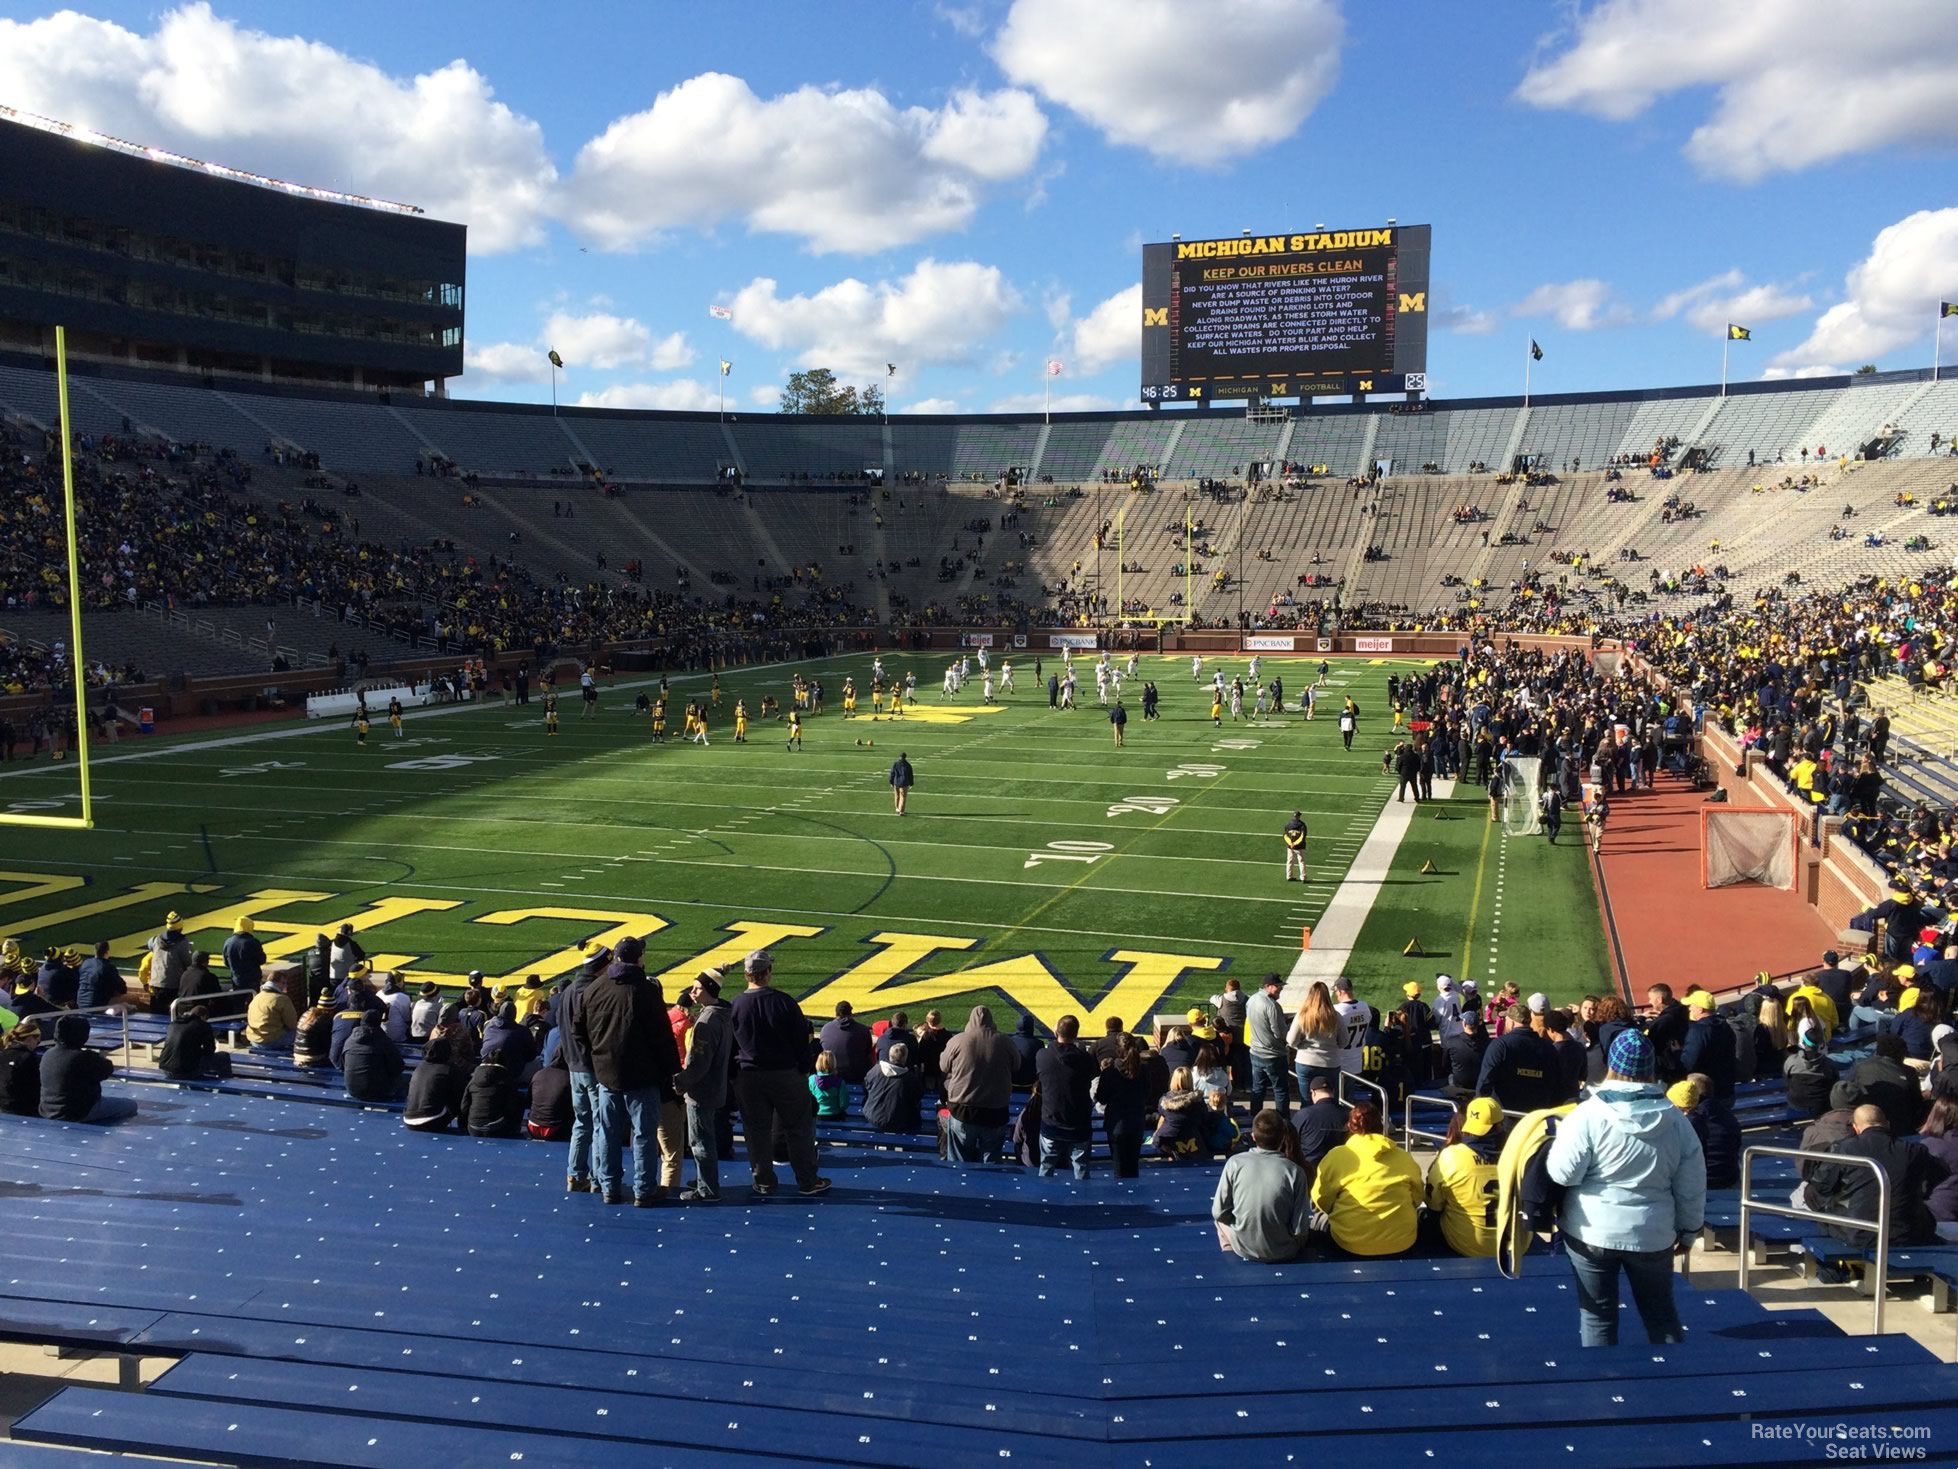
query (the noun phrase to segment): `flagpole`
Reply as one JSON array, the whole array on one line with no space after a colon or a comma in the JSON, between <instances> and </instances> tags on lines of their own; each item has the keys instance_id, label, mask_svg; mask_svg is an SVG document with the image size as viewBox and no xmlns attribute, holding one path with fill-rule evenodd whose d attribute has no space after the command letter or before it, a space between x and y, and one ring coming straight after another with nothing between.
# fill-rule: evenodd
<instances>
[{"instance_id":1,"label":"flagpole","mask_svg":"<svg viewBox=\"0 0 1958 1469\"><path fill-rule=\"evenodd\" d=\"M1050 409L1052 373L1044 373L1043 384L1043 423L1051 423Z\"/></svg>"},{"instance_id":2,"label":"flagpole","mask_svg":"<svg viewBox=\"0 0 1958 1469\"><path fill-rule=\"evenodd\" d=\"M552 379L552 397L553 417L557 415L557 367L553 363L551 367Z\"/></svg>"},{"instance_id":3,"label":"flagpole","mask_svg":"<svg viewBox=\"0 0 1958 1469\"><path fill-rule=\"evenodd\" d=\"M1526 410L1529 406L1531 391L1531 371L1535 355L1535 346L1533 338L1529 338L1526 348L1526 365L1525 388L1523 398L1523 406Z\"/></svg>"},{"instance_id":4,"label":"flagpole","mask_svg":"<svg viewBox=\"0 0 1958 1469\"><path fill-rule=\"evenodd\" d=\"M1942 322L1944 315L1942 302L1940 301L1934 327L1934 362L1933 383L1939 381L1941 365L1941 342Z\"/></svg>"},{"instance_id":5,"label":"flagpole","mask_svg":"<svg viewBox=\"0 0 1958 1469\"><path fill-rule=\"evenodd\" d=\"M1723 351L1721 385L1721 395L1723 399L1727 394L1728 358L1732 336L1732 331L1730 327L1723 335Z\"/></svg>"}]
</instances>

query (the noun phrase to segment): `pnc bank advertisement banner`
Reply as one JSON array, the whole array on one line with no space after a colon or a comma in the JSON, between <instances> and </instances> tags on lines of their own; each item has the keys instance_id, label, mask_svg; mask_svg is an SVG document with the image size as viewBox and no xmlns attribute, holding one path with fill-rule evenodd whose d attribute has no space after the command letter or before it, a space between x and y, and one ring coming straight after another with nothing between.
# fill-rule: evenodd
<instances>
[{"instance_id":1,"label":"pnc bank advertisement banner","mask_svg":"<svg viewBox=\"0 0 1958 1469\"><path fill-rule=\"evenodd\" d=\"M1294 635L1270 635L1246 635L1243 639L1243 650L1249 652L1293 652L1297 643Z\"/></svg>"},{"instance_id":2,"label":"pnc bank advertisement banner","mask_svg":"<svg viewBox=\"0 0 1958 1469\"><path fill-rule=\"evenodd\" d=\"M1098 634L1091 632L1075 633L1062 632L1048 634L1048 647L1058 649L1094 649L1098 642Z\"/></svg>"}]
</instances>

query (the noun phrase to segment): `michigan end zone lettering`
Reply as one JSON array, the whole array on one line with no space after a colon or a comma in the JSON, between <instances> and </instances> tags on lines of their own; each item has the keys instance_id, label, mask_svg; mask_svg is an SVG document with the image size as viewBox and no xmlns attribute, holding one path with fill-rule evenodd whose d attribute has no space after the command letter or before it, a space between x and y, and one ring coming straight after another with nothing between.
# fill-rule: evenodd
<instances>
[{"instance_id":1,"label":"michigan end zone lettering","mask_svg":"<svg viewBox=\"0 0 1958 1469\"><path fill-rule=\"evenodd\" d=\"M877 929L860 939L871 951L838 971L800 982L792 943L831 933L826 926L744 919L722 925L720 939L657 973L669 994L708 968L734 965L755 948L790 945L778 962L778 979L813 1014L828 1014L839 999L870 1010L925 1006L958 995L991 991L1052 1027L1063 1014L1076 1013L1095 1035L1111 1015L1130 1019L1151 1013L1188 973L1226 969L1226 957L1116 948L1101 956L1117 972L1072 985L1037 953L985 956L982 939ZM217 885L148 882L60 910L0 922L0 928L44 942L91 947L104 930L104 916L142 906L153 920L111 939L111 955L133 967L169 906L183 911L182 931L215 952L240 915L250 915L270 959L291 959L346 922L360 935L376 971L401 971L410 982L462 987L468 976L427 967L425 953L384 951L389 926L418 915L451 913L465 905L459 900L388 896L303 919L278 917L284 907L333 903L338 893L264 887L222 897ZM529 906L494 910L466 920L473 925L511 927L548 919L580 925L583 937L486 979L492 987L560 979L584 963L584 944L592 939L611 947L628 936L648 937L672 926L658 912L591 907ZM0 880L13 886L0 894L0 909L88 891L79 877L8 870ZM945 969L944 960L970 953L983 962ZM448 947L467 951L466 930Z\"/></svg>"}]
</instances>

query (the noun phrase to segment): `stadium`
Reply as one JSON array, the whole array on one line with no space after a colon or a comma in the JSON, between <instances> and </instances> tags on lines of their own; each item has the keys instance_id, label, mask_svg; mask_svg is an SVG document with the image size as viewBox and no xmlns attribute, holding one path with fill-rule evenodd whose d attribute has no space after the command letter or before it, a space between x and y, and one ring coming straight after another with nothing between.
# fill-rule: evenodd
<instances>
[{"instance_id":1,"label":"stadium","mask_svg":"<svg viewBox=\"0 0 1958 1469\"><path fill-rule=\"evenodd\" d=\"M5 1463L1502 1463L1536 1452L1594 1466L1958 1462L1958 252L1928 263L1908 309L1923 319L1864 367L1747 358L1755 323L1871 311L1866 260L1838 305L1734 278L1635 310L1574 280L1582 300L1514 308L1519 394L1484 393L1460 260L1490 248L1461 209L1426 225L1279 205L1186 140L1151 143L1042 81L1041 37L1092 72L1081 38L1172 7L1021 0L908 18L948 48L985 23L1011 98L957 92L914 131L919 217L1010 175L994 131L1064 111L1157 181L1172 222L1136 230L1116 312L1044 300L1056 344L938 356L902 324L923 260L839 333L861 285L711 287L709 381L681 392L586 386L693 360L605 296L494 341L539 293L511 269L611 273L642 290L907 246L891 217L798 224L810 261L756 236L816 186L813 152L753 183L750 239L708 213L633 223L604 170L640 129L696 138L669 109L713 91L730 137L788 115L816 140L821 98L883 127L882 93L805 88L729 101L727 75L665 78L651 111L609 124L554 185L586 212L528 225L480 193L385 197L422 177L391 171L365 122L371 169L286 180L313 153L230 137L223 162L111 58L186 30L262 69L251 105L300 126L302 102L265 103L297 51L201 7L172 12L154 38L74 15L0 25L15 52L97 25L105 97L57 121L47 83L0 62L0 1120ZM1581 335L1699 315L1721 334L1680 377L1608 358L1575 390L1549 375ZM323 83L358 80L379 111L419 91L333 45ZM1033 354L1040 394L967 398L960 380ZM1368 23L1328 0L1276 8L1329 48ZM1119 398L1055 391L1067 355L1124 379ZM1580 9L1578 53L1640 4ZM1223 52L1250 53L1247 6L1219 6ZM521 154L509 105L468 115ZM751 387L735 355L771 361L787 385ZM983 315L987 284L956 276L961 312Z\"/></svg>"}]
</instances>

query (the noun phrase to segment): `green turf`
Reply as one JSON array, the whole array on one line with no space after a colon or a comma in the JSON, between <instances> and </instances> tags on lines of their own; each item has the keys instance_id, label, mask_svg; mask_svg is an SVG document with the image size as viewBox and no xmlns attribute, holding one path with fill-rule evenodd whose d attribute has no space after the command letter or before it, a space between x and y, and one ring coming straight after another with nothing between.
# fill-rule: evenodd
<instances>
[{"instance_id":1,"label":"green turf","mask_svg":"<svg viewBox=\"0 0 1958 1469\"><path fill-rule=\"evenodd\" d=\"M788 668L728 671L710 748L652 743L626 683L606 692L598 718L581 720L574 689L557 739L544 736L538 709L473 708L410 720L400 743L379 722L363 750L342 725L209 748L210 735L97 749L98 831L8 831L0 926L30 947L108 938L129 958L172 906L205 923L193 937L215 948L242 903L255 903L261 937L292 949L339 920L375 918L362 940L378 961L451 978L473 968L512 978L564 972L591 935L649 930L648 967L690 974L710 949L729 959L767 936L777 951L779 982L823 1011L841 997L873 1010L943 1008L956 1021L976 998L1040 1015L1139 1018L1206 999L1225 976L1286 972L1392 788L1380 775L1385 675L1406 664L1347 662L1333 676L1368 712L1353 752L1343 752L1332 719L1214 728L1185 658L1145 658L1141 673L1161 686L1165 718L1145 724L1132 682L1127 749L1115 750L1084 661L1085 709L1050 711L1027 654L1014 659L1019 692L984 714L975 680L940 718L843 719L841 676L854 672L868 704L868 658L800 665L824 678L831 712L806 721L806 750L785 751L778 724L755 720L749 745L730 740L734 698L787 697ZM1407 975L1397 955L1406 915L1417 910L1423 942L1459 949L1482 824L1473 805L1466 820L1445 823L1449 880L1387 890L1354 967L1369 992L1385 999ZM1569 890L1577 858L1551 872L1512 867L1511 883L1554 881L1559 897L1532 922L1513 914L1518 949L1536 935L1588 961L1600 952L1594 908L1588 938ZM1296 806L1312 826L1312 883L1282 883L1278 829ZM0 805L63 799L74 773L43 766L0 782ZM886 666L917 671L927 717L940 710L943 656L897 655ZM918 769L911 815L893 815L886 771L901 748ZM1277 665L1295 691L1308 674L1303 661ZM706 681L675 679L676 705ZM89 886L36 893L41 878Z\"/></svg>"},{"instance_id":2,"label":"green turf","mask_svg":"<svg viewBox=\"0 0 1958 1469\"><path fill-rule=\"evenodd\" d=\"M1509 838L1488 817L1488 803L1480 787L1463 782L1452 799L1416 813L1347 968L1363 995L1397 998L1403 982L1420 979L1431 1001L1437 973L1474 978L1484 995L1513 978L1525 994L1541 989L1556 1003L1610 991L1611 973L1579 822L1567 820L1554 847L1543 835ZM1419 942L1420 956L1406 958L1401 952L1411 940ZM1420 869L1429 862L1437 870L1427 875Z\"/></svg>"}]
</instances>

